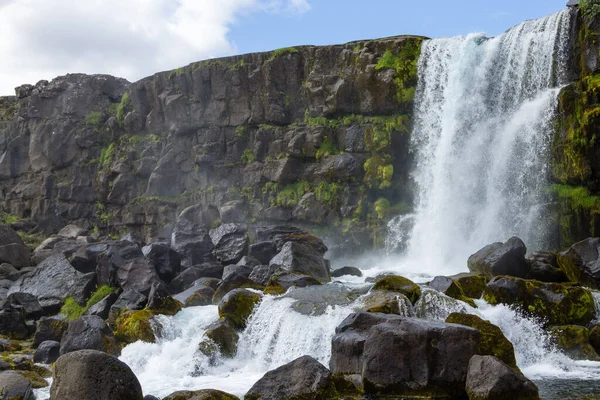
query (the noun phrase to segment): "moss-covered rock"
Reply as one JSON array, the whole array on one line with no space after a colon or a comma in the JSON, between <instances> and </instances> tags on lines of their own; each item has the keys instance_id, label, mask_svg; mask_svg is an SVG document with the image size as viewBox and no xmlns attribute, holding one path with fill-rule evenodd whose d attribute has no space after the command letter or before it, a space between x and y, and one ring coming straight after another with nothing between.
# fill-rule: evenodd
<instances>
[{"instance_id":1,"label":"moss-covered rock","mask_svg":"<svg viewBox=\"0 0 600 400\"><path fill-rule=\"evenodd\" d=\"M203 389L205 390L193 391L177 391L162 399L164 400L239 400L239 398L230 394L221 391L209 389Z\"/></svg>"},{"instance_id":2,"label":"moss-covered rock","mask_svg":"<svg viewBox=\"0 0 600 400\"><path fill-rule=\"evenodd\" d=\"M600 325L593 325L589 330L589 339L590 343L594 348L599 355L600 353Z\"/></svg>"},{"instance_id":3,"label":"moss-covered rock","mask_svg":"<svg viewBox=\"0 0 600 400\"><path fill-rule=\"evenodd\" d=\"M124 313L117 318L116 325L115 336L124 343L133 343L139 340L149 343L154 343L156 340L152 326L151 320L154 316L153 312L149 310L140 310L138 311L130 311Z\"/></svg>"},{"instance_id":4,"label":"moss-covered rock","mask_svg":"<svg viewBox=\"0 0 600 400\"><path fill-rule=\"evenodd\" d=\"M465 325L479 330L480 334L477 354L482 355L490 355L495 356L507 365L519 371L514 353L514 348L511 342L505 336L499 327L474 315L457 313L453 313L448 316L445 322L450 323Z\"/></svg>"},{"instance_id":5,"label":"moss-covered rock","mask_svg":"<svg viewBox=\"0 0 600 400\"><path fill-rule=\"evenodd\" d=\"M418 301L421 295L421 289L418 285L406 278L399 276L386 276L377 280L377 281L373 287L373 290L381 290L392 291L400 293L404 295L414 304Z\"/></svg>"},{"instance_id":6,"label":"moss-covered rock","mask_svg":"<svg viewBox=\"0 0 600 400\"><path fill-rule=\"evenodd\" d=\"M502 304L517 306L523 311L541 319L546 325L562 325L577 324L584 325L590 322L595 312L593 297L589 291L583 288L556 283L546 283L505 276L498 276L491 280L486 287L483 297L491 305Z\"/></svg>"},{"instance_id":7,"label":"moss-covered rock","mask_svg":"<svg viewBox=\"0 0 600 400\"><path fill-rule=\"evenodd\" d=\"M44 388L49 386L48 382L40 375L37 372L33 371L16 371L20 374L26 378L31 382L32 386L33 389L37 389Z\"/></svg>"},{"instance_id":8,"label":"moss-covered rock","mask_svg":"<svg viewBox=\"0 0 600 400\"><path fill-rule=\"evenodd\" d=\"M235 327L229 320L222 319L210 325L205 333L206 339L199 344L199 350L205 354L210 355L205 352L212 351L213 347L212 344L216 345L223 356L228 357L234 357L237 351L237 345L239 338L239 336Z\"/></svg>"},{"instance_id":9,"label":"moss-covered rock","mask_svg":"<svg viewBox=\"0 0 600 400\"><path fill-rule=\"evenodd\" d=\"M463 289L457 282L450 278L443 276L439 276L434 278L434 280L429 283L428 286L445 294L450 297L460 300L468 304L473 308L477 308L475 302L470 298L464 295Z\"/></svg>"},{"instance_id":10,"label":"moss-covered rock","mask_svg":"<svg viewBox=\"0 0 600 400\"><path fill-rule=\"evenodd\" d=\"M153 313L158 315L159 314L173 316L179 312L185 306L181 302L177 300L170 296L166 296L168 297L163 298L158 306L153 308L152 309Z\"/></svg>"},{"instance_id":11,"label":"moss-covered rock","mask_svg":"<svg viewBox=\"0 0 600 400\"><path fill-rule=\"evenodd\" d=\"M555 340L558 348L571 358L578 360L585 360L600 361L600 357L594 348L590 343L588 329L582 326L572 325L568 325L564 326L557 326L550 329L551 334Z\"/></svg>"},{"instance_id":12,"label":"moss-covered rock","mask_svg":"<svg viewBox=\"0 0 600 400\"><path fill-rule=\"evenodd\" d=\"M389 291L377 290L368 294L362 299L364 306L362 310L369 312L389 314L395 314L409 317L413 315L412 305L409 299L401 293Z\"/></svg>"},{"instance_id":13,"label":"moss-covered rock","mask_svg":"<svg viewBox=\"0 0 600 400\"><path fill-rule=\"evenodd\" d=\"M250 317L255 307L261 301L261 295L245 289L235 289L223 297L218 307L219 317L230 320L235 327L239 329L245 328L247 319Z\"/></svg>"},{"instance_id":14,"label":"moss-covered rock","mask_svg":"<svg viewBox=\"0 0 600 400\"><path fill-rule=\"evenodd\" d=\"M470 298L475 299L479 299L482 295L488 281L486 277L481 275L466 273L456 275L448 277L458 284L462 288L464 295Z\"/></svg>"}]
</instances>

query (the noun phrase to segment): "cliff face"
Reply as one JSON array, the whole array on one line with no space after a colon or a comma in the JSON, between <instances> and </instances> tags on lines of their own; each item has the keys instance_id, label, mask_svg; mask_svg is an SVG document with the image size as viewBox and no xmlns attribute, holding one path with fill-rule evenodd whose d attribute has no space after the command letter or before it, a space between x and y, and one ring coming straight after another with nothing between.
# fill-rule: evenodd
<instances>
[{"instance_id":1,"label":"cliff face","mask_svg":"<svg viewBox=\"0 0 600 400\"><path fill-rule=\"evenodd\" d=\"M219 212L220 220L231 221L324 224L337 233L363 243L379 242L377 233L388 214L409 209L411 200L408 188L409 134L412 121L412 103L417 80L417 63L422 37L398 37L323 47L301 47L200 62L177 70L159 73L135 83L108 76L70 75L17 88L15 97L0 97L0 200L6 212L33 219L49 232L69 222L114 234L134 230L146 238L167 237L179 211L196 204Z\"/></svg>"}]
</instances>

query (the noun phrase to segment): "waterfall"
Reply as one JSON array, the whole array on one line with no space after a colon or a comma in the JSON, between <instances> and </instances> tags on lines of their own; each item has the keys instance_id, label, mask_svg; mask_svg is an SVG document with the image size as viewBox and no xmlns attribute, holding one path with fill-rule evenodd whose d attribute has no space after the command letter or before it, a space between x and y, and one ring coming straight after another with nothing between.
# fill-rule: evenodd
<instances>
[{"instance_id":1,"label":"waterfall","mask_svg":"<svg viewBox=\"0 0 600 400\"><path fill-rule=\"evenodd\" d=\"M419 80L415 102L415 121L411 142L416 159L413 175L417 190L416 212L413 227L407 242L407 259L421 269L437 275L465 271L467 258L486 244L505 240L514 235L521 237L533 249L543 248L550 228L544 214L548 185L546 178L554 115L559 87L565 83L571 11L565 10L542 19L524 22L496 38L487 38L481 34L424 41L419 64ZM394 221L390 226L395 227L402 223Z\"/></svg>"}]
</instances>

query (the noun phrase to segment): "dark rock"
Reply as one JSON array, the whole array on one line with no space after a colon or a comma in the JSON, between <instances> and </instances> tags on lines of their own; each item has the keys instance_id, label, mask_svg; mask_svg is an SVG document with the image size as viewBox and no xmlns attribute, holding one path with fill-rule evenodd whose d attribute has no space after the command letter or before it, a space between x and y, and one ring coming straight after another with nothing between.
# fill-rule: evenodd
<instances>
[{"instance_id":1,"label":"dark rock","mask_svg":"<svg viewBox=\"0 0 600 400\"><path fill-rule=\"evenodd\" d=\"M156 271L149 261L145 259L137 259L124 265L119 268L117 274L119 285L124 290L126 291L131 289L148 296L151 288L155 283L161 282Z\"/></svg>"},{"instance_id":2,"label":"dark rock","mask_svg":"<svg viewBox=\"0 0 600 400\"><path fill-rule=\"evenodd\" d=\"M236 264L242 257L248 253L249 239L247 235L247 228L244 224L227 223L229 224L224 224L210 231L210 236L214 246L214 255L222 264Z\"/></svg>"},{"instance_id":3,"label":"dark rock","mask_svg":"<svg viewBox=\"0 0 600 400\"><path fill-rule=\"evenodd\" d=\"M221 281L220 279L212 278L201 278L193 282L192 287L201 285L210 287L214 290L216 290Z\"/></svg>"},{"instance_id":4,"label":"dark rock","mask_svg":"<svg viewBox=\"0 0 600 400\"><path fill-rule=\"evenodd\" d=\"M111 242L92 244L79 249L73 259L78 264L80 269L87 268L94 268L97 274L99 287L105 285L114 287L118 285L117 276L117 270L124 265L132 261L143 257L143 254L137 244L126 241L120 241L116 242Z\"/></svg>"},{"instance_id":5,"label":"dark rock","mask_svg":"<svg viewBox=\"0 0 600 400\"><path fill-rule=\"evenodd\" d=\"M4 225L0 225L0 263L6 263L10 264L17 269L30 266L30 251L24 244L22 240L16 232L11 227Z\"/></svg>"},{"instance_id":6,"label":"dark rock","mask_svg":"<svg viewBox=\"0 0 600 400\"><path fill-rule=\"evenodd\" d=\"M558 257L557 253L549 251L537 251L533 252L529 258L530 263L538 262L549 265L553 267L559 268L557 256Z\"/></svg>"},{"instance_id":7,"label":"dark rock","mask_svg":"<svg viewBox=\"0 0 600 400\"><path fill-rule=\"evenodd\" d=\"M192 206L182 211L178 217L171 238L171 246L181 257L182 266L187 267L214 260L212 253L214 247L213 243L208 233L211 225L219 218L218 211L211 208L206 209L199 206Z\"/></svg>"},{"instance_id":8,"label":"dark rock","mask_svg":"<svg viewBox=\"0 0 600 400\"><path fill-rule=\"evenodd\" d=\"M84 316L69 322L68 328L61 341L61 346L60 353L62 355L80 350L85 350L87 349L100 351L119 356L120 352L120 346L109 327L99 316Z\"/></svg>"},{"instance_id":9,"label":"dark rock","mask_svg":"<svg viewBox=\"0 0 600 400\"><path fill-rule=\"evenodd\" d=\"M98 316L104 320L108 318L111 308L116 302L121 294L120 290L111 293L102 299L97 303L89 308L86 314L89 315L94 315Z\"/></svg>"},{"instance_id":10,"label":"dark rock","mask_svg":"<svg viewBox=\"0 0 600 400\"><path fill-rule=\"evenodd\" d=\"M322 283L330 282L331 279L328 265L323 258L310 247L294 242L286 242L282 247L280 252L271 260L269 265L276 265L288 272L303 274L313 277Z\"/></svg>"},{"instance_id":11,"label":"dark rock","mask_svg":"<svg viewBox=\"0 0 600 400\"><path fill-rule=\"evenodd\" d=\"M256 242L275 241L279 253L283 247L287 242L292 242L312 248L318 255L323 256L327 251L327 247L320 238L310 234L306 231L292 226L275 226L271 227L258 227L256 233ZM255 257L257 258L262 261L260 257Z\"/></svg>"},{"instance_id":12,"label":"dark rock","mask_svg":"<svg viewBox=\"0 0 600 400\"><path fill-rule=\"evenodd\" d=\"M600 353L600 325L594 325L590 328L589 333L589 341L590 343L594 348L599 355Z\"/></svg>"},{"instance_id":13,"label":"dark rock","mask_svg":"<svg viewBox=\"0 0 600 400\"><path fill-rule=\"evenodd\" d=\"M457 282L450 278L443 276L436 276L427 286L447 295L448 296L464 302L470 305L475 308L477 308L473 300L465 296L462 288Z\"/></svg>"},{"instance_id":14,"label":"dark rock","mask_svg":"<svg viewBox=\"0 0 600 400\"><path fill-rule=\"evenodd\" d=\"M600 238L588 238L571 246L568 250L558 254L558 263L561 269L566 275L570 282L577 283L593 288L600 288Z\"/></svg>"},{"instance_id":15,"label":"dark rock","mask_svg":"<svg viewBox=\"0 0 600 400\"><path fill-rule=\"evenodd\" d=\"M152 287L149 294L147 308L158 314L171 315L171 316L177 314L184 305L170 296L170 292L165 284L161 282L155 282Z\"/></svg>"},{"instance_id":16,"label":"dark rock","mask_svg":"<svg viewBox=\"0 0 600 400\"><path fill-rule=\"evenodd\" d=\"M399 276L384 276L386 277L379 278L373 287L373 290L379 290L392 291L400 293L405 295L414 305L421 295L421 290L419 286L413 282L406 278Z\"/></svg>"},{"instance_id":17,"label":"dark rock","mask_svg":"<svg viewBox=\"0 0 600 400\"><path fill-rule=\"evenodd\" d=\"M480 275L468 273L463 273L448 277L455 281L455 282L459 284L462 289L465 296L475 299L479 299L482 295L488 281L487 277Z\"/></svg>"},{"instance_id":18,"label":"dark rock","mask_svg":"<svg viewBox=\"0 0 600 400\"><path fill-rule=\"evenodd\" d=\"M32 360L36 363L48 364L52 364L59 358L60 354L60 343L55 341L45 341L40 343L35 352Z\"/></svg>"},{"instance_id":19,"label":"dark rock","mask_svg":"<svg viewBox=\"0 0 600 400\"><path fill-rule=\"evenodd\" d=\"M363 310L368 312L388 314L395 314L408 317L413 316L412 305L409 299L401 293L388 291L381 291L377 290L370 293L362 299L364 306Z\"/></svg>"},{"instance_id":20,"label":"dark rock","mask_svg":"<svg viewBox=\"0 0 600 400\"><path fill-rule=\"evenodd\" d=\"M234 289L225 295L218 305L219 317L230 320L235 327L239 329L244 329L246 326L246 322L252 313L255 307L260 301L262 296L254 292L244 289Z\"/></svg>"},{"instance_id":21,"label":"dark rock","mask_svg":"<svg viewBox=\"0 0 600 400\"><path fill-rule=\"evenodd\" d=\"M526 247L522 240L516 237L512 237L506 243L496 243L486 246L468 258L468 267L471 272L480 274L490 278L494 276L503 275L513 276L523 278L528 274L530 267L525 258L526 251Z\"/></svg>"},{"instance_id":22,"label":"dark rock","mask_svg":"<svg viewBox=\"0 0 600 400\"><path fill-rule=\"evenodd\" d=\"M58 359L54 367L53 380L50 393L53 399L76 399L99 400L113 399L130 400L143 400L141 385L129 367L115 357L102 352L91 350L82 350L63 355Z\"/></svg>"},{"instance_id":23,"label":"dark rock","mask_svg":"<svg viewBox=\"0 0 600 400\"><path fill-rule=\"evenodd\" d=\"M249 255L255 258L261 262L261 264L268 264L273 257L278 253L276 243L273 241L264 241L250 245L249 250Z\"/></svg>"},{"instance_id":24,"label":"dark rock","mask_svg":"<svg viewBox=\"0 0 600 400\"><path fill-rule=\"evenodd\" d=\"M253 266L243 265L239 265L235 264L237 265L228 265L224 267L222 279L224 280L228 278L229 276L233 274L237 274L245 277L249 277L253 270Z\"/></svg>"},{"instance_id":25,"label":"dark rock","mask_svg":"<svg viewBox=\"0 0 600 400\"><path fill-rule=\"evenodd\" d=\"M235 264L238 266L244 266L252 268L261 264L260 260L259 260L252 256L244 256Z\"/></svg>"},{"instance_id":26,"label":"dark rock","mask_svg":"<svg viewBox=\"0 0 600 400\"><path fill-rule=\"evenodd\" d=\"M334 277L351 276L362 277L362 272L358 268L347 266L331 271L331 277L334 278Z\"/></svg>"},{"instance_id":27,"label":"dark rock","mask_svg":"<svg viewBox=\"0 0 600 400\"><path fill-rule=\"evenodd\" d=\"M160 279L168 284L180 273L181 267L181 258L178 253L167 246L162 244L151 244L141 248L144 255L150 262L156 271Z\"/></svg>"},{"instance_id":28,"label":"dark rock","mask_svg":"<svg viewBox=\"0 0 600 400\"><path fill-rule=\"evenodd\" d=\"M267 372L260 380L256 382L244 397L244 399L253 400L307 399L311 398L318 399L324 399L337 397L337 393L329 370L315 359L309 356L303 356L274 370Z\"/></svg>"},{"instance_id":29,"label":"dark rock","mask_svg":"<svg viewBox=\"0 0 600 400\"><path fill-rule=\"evenodd\" d=\"M569 357L576 360L583 360L600 361L600 357L594 348L590 343L590 337L588 329L582 326L572 325L568 325L564 326L555 326L550 329L550 333L554 339L558 348L562 351Z\"/></svg>"},{"instance_id":30,"label":"dark rock","mask_svg":"<svg viewBox=\"0 0 600 400\"><path fill-rule=\"evenodd\" d=\"M238 288L245 288L262 289L262 286L258 284L246 277L235 273L231 273L226 279L222 280L217 288L213 297L213 303L218 304L225 295L231 291Z\"/></svg>"},{"instance_id":31,"label":"dark rock","mask_svg":"<svg viewBox=\"0 0 600 400\"><path fill-rule=\"evenodd\" d=\"M442 393L449 397L460 397L463 393L469 360L476 353L479 336L478 330L463 326L407 318L389 314L367 313L355 313L346 318L338 327L332 342L332 356L330 362L331 374L360 375L364 384L365 393L369 393L403 395L423 395L432 393Z\"/></svg>"},{"instance_id":32,"label":"dark rock","mask_svg":"<svg viewBox=\"0 0 600 400\"><path fill-rule=\"evenodd\" d=\"M230 394L221 391L209 389L203 389L205 390L193 391L177 391L162 399L165 400L239 400L239 398Z\"/></svg>"},{"instance_id":33,"label":"dark rock","mask_svg":"<svg viewBox=\"0 0 600 400\"><path fill-rule=\"evenodd\" d=\"M191 287L198 279L205 278L212 278L221 279L224 269L221 264L214 262L210 262L188 268L181 273L170 283L169 287L172 293L179 293Z\"/></svg>"},{"instance_id":34,"label":"dark rock","mask_svg":"<svg viewBox=\"0 0 600 400\"><path fill-rule=\"evenodd\" d=\"M276 265L268 266L270 265L260 265L253 268L249 276L248 275L249 279L257 283L257 284L266 286L273 274L280 268Z\"/></svg>"},{"instance_id":35,"label":"dark rock","mask_svg":"<svg viewBox=\"0 0 600 400\"><path fill-rule=\"evenodd\" d=\"M532 280L537 280L543 282L557 282L559 283L568 281L565 274L560 268L538 261L533 261L531 264L531 269L525 278Z\"/></svg>"},{"instance_id":36,"label":"dark rock","mask_svg":"<svg viewBox=\"0 0 600 400\"><path fill-rule=\"evenodd\" d=\"M55 314L67 297L71 297L81 304L88 298L96 284L96 275L93 273L83 274L75 270L68 261L63 254L57 254L45 260L32 272L20 277L9 290L8 294L17 293L28 293L36 297L47 314Z\"/></svg>"},{"instance_id":37,"label":"dark rock","mask_svg":"<svg viewBox=\"0 0 600 400\"><path fill-rule=\"evenodd\" d=\"M80 236L84 236L87 235L88 231L87 230L77 226L78 225L76 225L71 224L66 226L59 231L57 235L68 239L76 239Z\"/></svg>"},{"instance_id":38,"label":"dark rock","mask_svg":"<svg viewBox=\"0 0 600 400\"><path fill-rule=\"evenodd\" d=\"M11 264L6 263L2 263L1 265L0 263L0 279L5 279L9 280L14 281L21 275L18 270L14 268Z\"/></svg>"},{"instance_id":39,"label":"dark rock","mask_svg":"<svg viewBox=\"0 0 600 400\"><path fill-rule=\"evenodd\" d=\"M32 385L30 381L17 372L11 371L5 371L0 373L0 391L7 400L31 400L35 399L32 389Z\"/></svg>"},{"instance_id":40,"label":"dark rock","mask_svg":"<svg viewBox=\"0 0 600 400\"><path fill-rule=\"evenodd\" d=\"M206 331L205 336L216 345L223 356L228 357L234 357L237 351L237 345L239 338L239 336L235 327L229 320L219 320L208 327ZM207 347L205 341L200 344L200 350L204 352Z\"/></svg>"},{"instance_id":41,"label":"dark rock","mask_svg":"<svg viewBox=\"0 0 600 400\"><path fill-rule=\"evenodd\" d=\"M269 280L267 287L264 290L265 294L284 294L289 288L294 287L302 288L312 286L316 286L321 285L321 282L311 276L297 273L290 273L282 271L278 268L277 272L274 273Z\"/></svg>"},{"instance_id":42,"label":"dark rock","mask_svg":"<svg viewBox=\"0 0 600 400\"><path fill-rule=\"evenodd\" d=\"M147 297L140 293L132 289L130 289L125 291L120 295L116 301L110 308L110 313L116 313L121 310L125 309L134 310L139 310L145 307L147 301Z\"/></svg>"},{"instance_id":43,"label":"dark rock","mask_svg":"<svg viewBox=\"0 0 600 400\"><path fill-rule=\"evenodd\" d=\"M538 390L536 386L519 372L509 367L493 356L486 356L474 355L469 362L466 383L466 390L470 399L502 400L506 399L525 400L539 400Z\"/></svg>"},{"instance_id":44,"label":"dark rock","mask_svg":"<svg viewBox=\"0 0 600 400\"><path fill-rule=\"evenodd\" d=\"M42 342L49 341L53 341L60 342L62 338L68 327L68 323L59 318L53 317L48 318L43 318L37 322L37 329L35 333L33 343L33 347L39 346Z\"/></svg>"},{"instance_id":45,"label":"dark rock","mask_svg":"<svg viewBox=\"0 0 600 400\"><path fill-rule=\"evenodd\" d=\"M572 324L585 325L590 322L594 314L594 302L591 294L587 289L556 283L544 283L536 281L527 281L519 278L499 276L491 280L486 287L483 297L487 302L493 305L500 304L513 305L528 313L542 320L547 325L567 325Z\"/></svg>"},{"instance_id":46,"label":"dark rock","mask_svg":"<svg viewBox=\"0 0 600 400\"><path fill-rule=\"evenodd\" d=\"M12 339L26 339L29 335L29 330L23 315L18 311L10 307L6 307L8 308L0 310L0 334L8 337Z\"/></svg>"},{"instance_id":47,"label":"dark rock","mask_svg":"<svg viewBox=\"0 0 600 400\"><path fill-rule=\"evenodd\" d=\"M9 306L14 309L20 312L26 319L31 320L37 320L43 316L44 316L44 312L36 297L30 294L26 293L16 292L18 293L13 293L8 296L5 306Z\"/></svg>"},{"instance_id":48,"label":"dark rock","mask_svg":"<svg viewBox=\"0 0 600 400\"><path fill-rule=\"evenodd\" d=\"M215 293L215 290L207 286L201 285L197 285L190 288L194 292L185 297L184 303L185 307L204 306L212 304L212 299Z\"/></svg>"},{"instance_id":49,"label":"dark rock","mask_svg":"<svg viewBox=\"0 0 600 400\"><path fill-rule=\"evenodd\" d=\"M143 400L160 400L160 399L154 396L150 395L145 395L147 396L144 396Z\"/></svg>"}]
</instances>

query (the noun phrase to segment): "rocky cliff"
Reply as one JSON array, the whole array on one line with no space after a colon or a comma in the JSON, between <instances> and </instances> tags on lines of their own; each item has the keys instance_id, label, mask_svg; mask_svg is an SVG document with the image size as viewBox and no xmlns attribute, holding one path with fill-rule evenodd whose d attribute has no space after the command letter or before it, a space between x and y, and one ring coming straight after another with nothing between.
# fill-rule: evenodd
<instances>
[{"instance_id":1,"label":"rocky cliff","mask_svg":"<svg viewBox=\"0 0 600 400\"><path fill-rule=\"evenodd\" d=\"M292 222L299 224L328 226L326 234L344 233L350 248L355 243L377 244L383 236L377 234L387 216L410 209L411 198L408 186L409 138L421 37L405 36L332 46L287 48L269 52L199 62L173 71L159 73L134 83L110 76L73 74L16 88L16 96L0 98L0 200L5 212L34 220L42 230L53 231L69 222L112 235L133 231L147 238L169 237L176 217L186 207L197 205L214 213L224 222Z\"/></svg>"}]
</instances>

